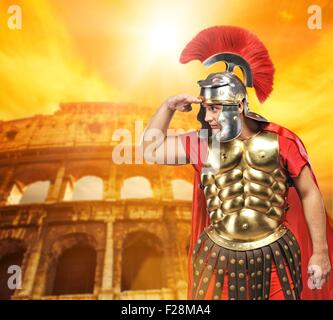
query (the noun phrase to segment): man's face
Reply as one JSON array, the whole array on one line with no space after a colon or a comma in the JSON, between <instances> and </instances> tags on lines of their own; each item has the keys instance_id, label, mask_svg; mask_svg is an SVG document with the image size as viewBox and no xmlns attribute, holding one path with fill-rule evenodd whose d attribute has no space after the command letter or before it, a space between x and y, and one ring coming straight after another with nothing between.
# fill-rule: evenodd
<instances>
[{"instance_id":1,"label":"man's face","mask_svg":"<svg viewBox=\"0 0 333 320\"><path fill-rule=\"evenodd\" d=\"M205 103L201 105L206 109L205 121L210 125L212 129L221 129L221 126L219 125L217 120L220 113L223 107L222 104L205 104Z\"/></svg>"}]
</instances>

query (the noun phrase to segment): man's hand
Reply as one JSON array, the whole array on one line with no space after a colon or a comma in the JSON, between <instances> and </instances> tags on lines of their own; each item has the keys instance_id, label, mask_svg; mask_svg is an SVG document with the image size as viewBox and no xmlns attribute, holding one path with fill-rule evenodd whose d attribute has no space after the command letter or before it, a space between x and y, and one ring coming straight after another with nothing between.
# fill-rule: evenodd
<instances>
[{"instance_id":1,"label":"man's hand","mask_svg":"<svg viewBox=\"0 0 333 320\"><path fill-rule=\"evenodd\" d=\"M194 103L198 104L202 102L202 99L196 97L188 94L180 94L168 98L164 103L164 104L168 109L173 111L177 110L183 112L190 112L192 109L191 104Z\"/></svg>"},{"instance_id":2,"label":"man's hand","mask_svg":"<svg viewBox=\"0 0 333 320\"><path fill-rule=\"evenodd\" d=\"M322 253L314 253L311 257L308 264L308 273L309 277L308 281L308 285L310 289L321 289L324 283L328 281L330 276L331 266L328 254L329 253L326 252Z\"/></svg>"}]
</instances>

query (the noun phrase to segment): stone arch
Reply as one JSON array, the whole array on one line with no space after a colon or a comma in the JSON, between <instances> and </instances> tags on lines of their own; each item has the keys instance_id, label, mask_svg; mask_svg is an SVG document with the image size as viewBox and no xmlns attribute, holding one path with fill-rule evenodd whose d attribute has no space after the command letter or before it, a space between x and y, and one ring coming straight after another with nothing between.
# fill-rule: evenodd
<instances>
[{"instance_id":1,"label":"stone arch","mask_svg":"<svg viewBox=\"0 0 333 320\"><path fill-rule=\"evenodd\" d=\"M155 235L146 231L135 231L127 234L123 241L122 252L122 260L121 289L122 291L129 290L139 290L160 289L164 287L166 282L165 276L165 272L163 272L163 250L162 241Z\"/></svg>"},{"instance_id":2,"label":"stone arch","mask_svg":"<svg viewBox=\"0 0 333 320\"><path fill-rule=\"evenodd\" d=\"M48 254L48 260L47 277L45 285L45 295L52 295L93 293L94 288L97 263L96 254L97 256L97 246L95 238L88 234L82 233L72 233L64 236L54 242Z\"/></svg>"},{"instance_id":3,"label":"stone arch","mask_svg":"<svg viewBox=\"0 0 333 320\"><path fill-rule=\"evenodd\" d=\"M32 203L39 203L44 202L47 196L49 189L50 185L50 181L36 181L34 182L29 184L25 186L22 190L22 195L19 201L19 204Z\"/></svg>"},{"instance_id":4,"label":"stone arch","mask_svg":"<svg viewBox=\"0 0 333 320\"><path fill-rule=\"evenodd\" d=\"M173 198L177 200L186 200L190 201L192 200L193 192L193 184L183 179L173 179L171 183L172 186Z\"/></svg>"},{"instance_id":5,"label":"stone arch","mask_svg":"<svg viewBox=\"0 0 333 320\"><path fill-rule=\"evenodd\" d=\"M120 192L120 198L124 199L135 198L152 198L153 196L153 192L150 181L146 178L142 176L133 176L135 177L130 177L126 179L123 181L123 185Z\"/></svg>"},{"instance_id":6,"label":"stone arch","mask_svg":"<svg viewBox=\"0 0 333 320\"><path fill-rule=\"evenodd\" d=\"M1 240L0 245L0 289L1 287L0 294L0 300L7 300L11 298L15 291L15 289L11 289L8 285L8 279L12 275L8 273L8 268L13 265L16 265L22 268L24 258L26 250L26 248L22 240L7 238L9 239ZM21 275L22 278L22 272Z\"/></svg>"},{"instance_id":7,"label":"stone arch","mask_svg":"<svg viewBox=\"0 0 333 320\"><path fill-rule=\"evenodd\" d=\"M103 195L104 185L103 181L100 177L96 176L82 176L81 178L74 182L72 195L71 199L72 201L89 200L101 200L103 199ZM68 196L66 198L68 201Z\"/></svg>"}]
</instances>

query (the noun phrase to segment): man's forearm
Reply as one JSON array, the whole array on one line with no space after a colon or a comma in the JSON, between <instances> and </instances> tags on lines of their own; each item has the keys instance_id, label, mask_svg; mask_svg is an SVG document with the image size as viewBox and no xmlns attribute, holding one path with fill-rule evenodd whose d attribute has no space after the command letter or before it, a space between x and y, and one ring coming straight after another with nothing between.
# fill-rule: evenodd
<instances>
[{"instance_id":1,"label":"man's forearm","mask_svg":"<svg viewBox=\"0 0 333 320\"><path fill-rule=\"evenodd\" d=\"M142 145L144 149L151 143L151 141L146 141L151 139L145 139L149 130L159 130L164 137L166 136L168 127L169 127L170 123L175 112L175 110L173 110L169 109L166 103L163 103L160 107L155 113L152 117L150 121L145 130L143 137Z\"/></svg>"},{"instance_id":2,"label":"man's forearm","mask_svg":"<svg viewBox=\"0 0 333 320\"><path fill-rule=\"evenodd\" d=\"M302 198L302 203L304 211L305 216L311 237L312 241L313 249L313 253L319 253L326 252L328 248L327 249L326 226L326 215L322 199L319 190L313 190L313 192L308 193L306 196Z\"/></svg>"}]
</instances>

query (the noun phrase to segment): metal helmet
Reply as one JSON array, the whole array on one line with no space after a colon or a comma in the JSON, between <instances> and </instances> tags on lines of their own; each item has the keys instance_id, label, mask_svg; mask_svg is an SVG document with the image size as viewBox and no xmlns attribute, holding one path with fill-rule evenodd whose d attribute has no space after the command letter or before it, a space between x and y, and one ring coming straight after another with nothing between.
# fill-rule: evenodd
<instances>
[{"instance_id":1,"label":"metal helmet","mask_svg":"<svg viewBox=\"0 0 333 320\"><path fill-rule=\"evenodd\" d=\"M226 66L226 71L210 74L207 79L198 81L198 83L201 89L200 94L205 104L222 104L222 109L218 117L217 121L221 127L220 131L216 136L219 141L228 141L234 139L240 135L242 127L238 106L242 102L244 106L244 116L262 122L267 122L267 120L258 114L251 112L248 107L248 97L246 87L254 87L259 101L262 102L266 99L272 90L274 68L268 54L267 50L262 43L256 36L244 29L236 27L224 26L219 26L206 29L202 31L186 46L181 55L180 62L185 63L198 58L207 67L219 62L224 62ZM212 133L211 129L209 125L205 120L205 109L202 104L197 118L201 122L203 130L199 130L199 136L203 138ZM239 67L243 74L244 82L234 73L235 67Z\"/></svg>"}]
</instances>

